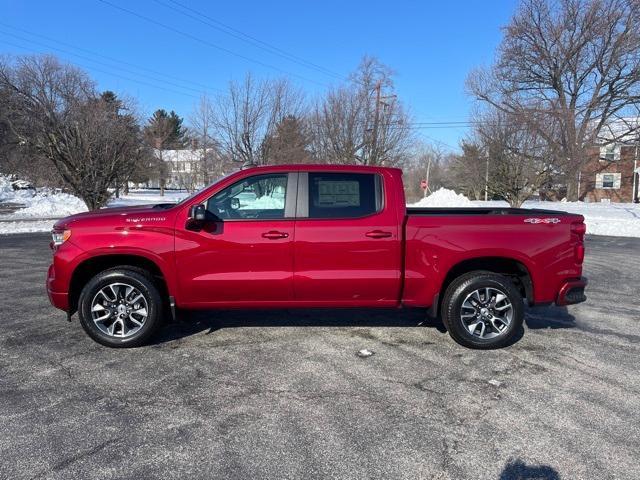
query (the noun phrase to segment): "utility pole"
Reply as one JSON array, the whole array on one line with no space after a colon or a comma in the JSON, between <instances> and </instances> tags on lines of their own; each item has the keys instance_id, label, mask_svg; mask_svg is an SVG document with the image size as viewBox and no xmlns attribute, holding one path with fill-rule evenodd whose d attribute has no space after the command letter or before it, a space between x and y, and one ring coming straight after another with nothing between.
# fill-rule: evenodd
<instances>
[{"instance_id":1,"label":"utility pole","mask_svg":"<svg viewBox=\"0 0 640 480\"><path fill-rule=\"evenodd\" d=\"M426 187L424 190L424 196L425 198L430 190L429 184L430 170L432 158L430 154L428 157L426 173L426 179L425 177L426 183Z\"/></svg>"},{"instance_id":2,"label":"utility pole","mask_svg":"<svg viewBox=\"0 0 640 480\"><path fill-rule=\"evenodd\" d=\"M159 138L155 138L156 148L159 153L159 180L160 196L164 196L165 184L166 181L165 176L165 168L166 166L163 159L163 141Z\"/></svg>"},{"instance_id":3,"label":"utility pole","mask_svg":"<svg viewBox=\"0 0 640 480\"><path fill-rule=\"evenodd\" d=\"M379 135L381 108L386 108L390 106L390 103L386 103L388 99L394 99L398 97L395 94L383 96L382 93L382 80L379 80L374 87L375 95L374 122L371 131L372 134L369 149L369 153L368 164L381 165L385 162L380 157L378 149L379 143Z\"/></svg>"},{"instance_id":4,"label":"utility pole","mask_svg":"<svg viewBox=\"0 0 640 480\"><path fill-rule=\"evenodd\" d=\"M377 150L378 128L379 118L380 114L382 81L379 80L374 87L375 95L374 122L372 130L371 145L370 143L369 162L371 164L377 164Z\"/></svg>"},{"instance_id":5,"label":"utility pole","mask_svg":"<svg viewBox=\"0 0 640 480\"><path fill-rule=\"evenodd\" d=\"M485 189L484 202L488 201L488 190L489 170L489 156L487 152L486 159L486 163L485 182Z\"/></svg>"},{"instance_id":6,"label":"utility pole","mask_svg":"<svg viewBox=\"0 0 640 480\"><path fill-rule=\"evenodd\" d=\"M638 186L638 181L637 179L640 174L638 167L638 142L636 142L635 149L634 162L634 166L632 174L633 178L632 194L632 200L631 198L632 203L636 203L638 200L638 196L637 192Z\"/></svg>"}]
</instances>

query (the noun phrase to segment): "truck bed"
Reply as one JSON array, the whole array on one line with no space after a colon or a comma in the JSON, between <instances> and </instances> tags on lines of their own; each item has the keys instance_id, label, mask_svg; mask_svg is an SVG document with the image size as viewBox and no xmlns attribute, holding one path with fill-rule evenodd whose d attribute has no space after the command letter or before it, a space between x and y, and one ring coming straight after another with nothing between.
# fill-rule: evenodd
<instances>
[{"instance_id":1,"label":"truck bed","mask_svg":"<svg viewBox=\"0 0 640 480\"><path fill-rule=\"evenodd\" d=\"M430 208L412 207L407 207L407 214L412 216L421 215L437 216L448 215L524 215L526 216L534 214L543 215L553 215L560 216L571 215L569 212L541 209L512 208L506 207L434 207Z\"/></svg>"}]
</instances>

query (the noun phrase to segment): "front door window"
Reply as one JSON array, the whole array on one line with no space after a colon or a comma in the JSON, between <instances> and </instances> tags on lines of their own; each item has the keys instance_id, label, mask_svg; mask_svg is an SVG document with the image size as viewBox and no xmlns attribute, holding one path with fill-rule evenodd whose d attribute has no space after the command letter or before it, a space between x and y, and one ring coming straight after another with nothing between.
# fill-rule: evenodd
<instances>
[{"instance_id":1,"label":"front door window","mask_svg":"<svg viewBox=\"0 0 640 480\"><path fill-rule=\"evenodd\" d=\"M285 217L285 203L287 183L287 174L275 174L271 175L260 175L247 178L230 186L219 192L207 201L207 212L222 220L234 219L241 220L270 219L281 219Z\"/></svg>"}]
</instances>

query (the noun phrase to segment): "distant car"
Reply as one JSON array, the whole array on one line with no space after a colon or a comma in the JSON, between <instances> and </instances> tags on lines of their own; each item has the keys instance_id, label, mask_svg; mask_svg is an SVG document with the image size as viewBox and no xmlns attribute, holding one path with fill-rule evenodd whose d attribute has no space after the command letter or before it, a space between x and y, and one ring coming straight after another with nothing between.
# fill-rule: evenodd
<instances>
[{"instance_id":1,"label":"distant car","mask_svg":"<svg viewBox=\"0 0 640 480\"><path fill-rule=\"evenodd\" d=\"M12 182L11 181L11 185L13 189L14 190L35 190L35 188L32 183L29 182L25 180L16 180Z\"/></svg>"}]
</instances>

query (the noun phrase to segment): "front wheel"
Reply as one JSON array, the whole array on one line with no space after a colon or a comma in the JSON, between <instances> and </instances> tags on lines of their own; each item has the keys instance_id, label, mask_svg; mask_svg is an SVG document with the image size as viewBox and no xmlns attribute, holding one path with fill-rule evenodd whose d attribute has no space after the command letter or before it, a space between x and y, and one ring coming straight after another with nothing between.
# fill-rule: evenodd
<instances>
[{"instance_id":1,"label":"front wheel","mask_svg":"<svg viewBox=\"0 0 640 480\"><path fill-rule=\"evenodd\" d=\"M489 272L479 271L463 275L452 282L446 290L441 307L442 319L450 335L457 343L470 348L484 349L499 348L511 344L522 326L524 315L524 302L521 294L514 284L507 277Z\"/></svg>"},{"instance_id":2,"label":"front wheel","mask_svg":"<svg viewBox=\"0 0 640 480\"><path fill-rule=\"evenodd\" d=\"M159 326L163 309L161 297L152 278L143 271L124 267L107 270L96 275L84 287L79 298L79 317L82 327L91 338L100 344L111 347L133 347L142 345L153 335Z\"/></svg>"}]
</instances>

